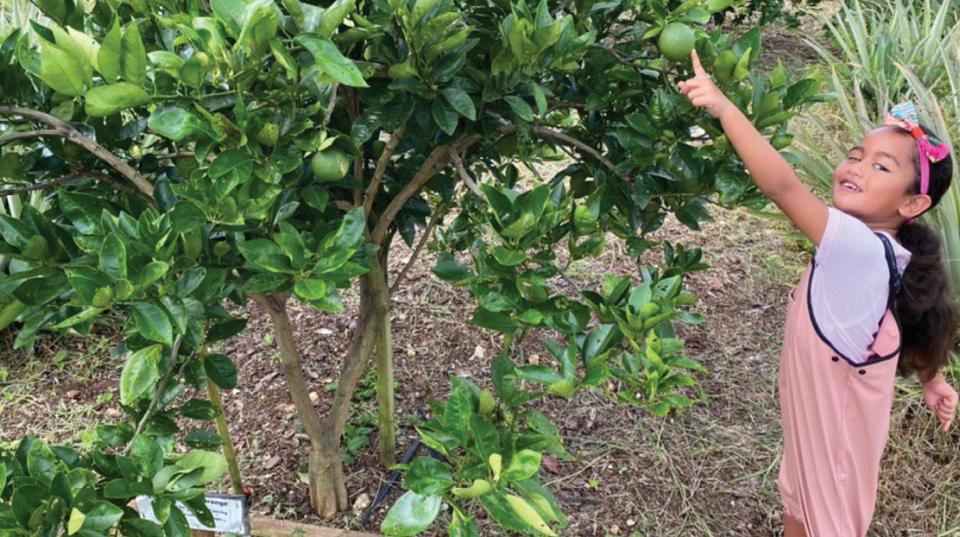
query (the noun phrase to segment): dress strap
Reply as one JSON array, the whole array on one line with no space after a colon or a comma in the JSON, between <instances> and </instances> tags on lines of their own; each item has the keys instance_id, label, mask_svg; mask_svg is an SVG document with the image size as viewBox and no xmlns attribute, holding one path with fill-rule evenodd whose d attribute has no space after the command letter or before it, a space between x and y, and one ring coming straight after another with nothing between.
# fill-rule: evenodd
<instances>
[{"instance_id":1,"label":"dress strap","mask_svg":"<svg viewBox=\"0 0 960 537\"><path fill-rule=\"evenodd\" d=\"M896 258L893 246L887 235L880 233L875 233L883 244L885 251L885 255L890 275L888 299L887 307L896 315L896 310L894 306L896 298L901 288L901 277L896 262Z\"/></svg>"}]
</instances>

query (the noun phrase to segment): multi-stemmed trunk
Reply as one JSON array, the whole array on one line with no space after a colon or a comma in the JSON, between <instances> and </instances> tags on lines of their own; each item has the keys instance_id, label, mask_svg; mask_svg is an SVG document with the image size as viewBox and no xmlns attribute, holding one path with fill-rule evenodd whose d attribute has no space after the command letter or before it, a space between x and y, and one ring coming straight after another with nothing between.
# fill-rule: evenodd
<instances>
[{"instance_id":1,"label":"multi-stemmed trunk","mask_svg":"<svg viewBox=\"0 0 960 537\"><path fill-rule=\"evenodd\" d=\"M286 309L286 295L253 295L254 300L271 318L279 348L281 362L292 399L311 446L308 462L309 487L311 503L319 514L328 518L349 507L342 459L341 440L348 417L352 398L356 388L363 376L374 349L379 346L388 350L378 354L386 357L384 377L392 383L392 373L388 311L388 291L386 285L385 270L378 255L371 262L371 270L360 280L360 303L356 327L350 346L343 357L339 384L329 412L322 417L313 407L303 369L303 362L294 338L294 330ZM392 389L389 395L392 409Z\"/></svg>"}]
</instances>

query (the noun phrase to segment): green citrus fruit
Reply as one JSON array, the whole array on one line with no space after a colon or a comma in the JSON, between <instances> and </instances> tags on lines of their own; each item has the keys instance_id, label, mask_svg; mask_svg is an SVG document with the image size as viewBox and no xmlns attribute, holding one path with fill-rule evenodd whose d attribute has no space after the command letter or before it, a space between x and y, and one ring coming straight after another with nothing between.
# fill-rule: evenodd
<instances>
[{"instance_id":1,"label":"green citrus fruit","mask_svg":"<svg viewBox=\"0 0 960 537\"><path fill-rule=\"evenodd\" d=\"M345 153L339 149L331 148L314 155L311 162L311 167L314 174L320 182L333 182L338 181L346 176L350 168L351 158Z\"/></svg>"},{"instance_id":2,"label":"green citrus fruit","mask_svg":"<svg viewBox=\"0 0 960 537\"><path fill-rule=\"evenodd\" d=\"M266 146L273 147L276 143L279 136L279 128L277 124L273 123L267 123L259 130L255 136L256 141Z\"/></svg>"},{"instance_id":3,"label":"green citrus fruit","mask_svg":"<svg viewBox=\"0 0 960 537\"><path fill-rule=\"evenodd\" d=\"M675 22L668 25L661 33L658 40L658 46L662 55L670 60L678 62L688 59L695 45L696 37L694 32L690 27L685 24Z\"/></svg>"}]
</instances>

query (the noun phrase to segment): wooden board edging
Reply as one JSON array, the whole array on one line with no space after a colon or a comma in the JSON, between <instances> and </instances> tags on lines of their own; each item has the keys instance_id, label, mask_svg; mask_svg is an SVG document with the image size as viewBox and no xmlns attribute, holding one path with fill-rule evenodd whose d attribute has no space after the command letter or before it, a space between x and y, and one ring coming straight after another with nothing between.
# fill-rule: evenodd
<instances>
[{"instance_id":1,"label":"wooden board edging","mask_svg":"<svg viewBox=\"0 0 960 537\"><path fill-rule=\"evenodd\" d=\"M329 528L270 518L262 517L251 517L251 534L256 537L378 537L377 534L355 532L348 530Z\"/></svg>"}]
</instances>

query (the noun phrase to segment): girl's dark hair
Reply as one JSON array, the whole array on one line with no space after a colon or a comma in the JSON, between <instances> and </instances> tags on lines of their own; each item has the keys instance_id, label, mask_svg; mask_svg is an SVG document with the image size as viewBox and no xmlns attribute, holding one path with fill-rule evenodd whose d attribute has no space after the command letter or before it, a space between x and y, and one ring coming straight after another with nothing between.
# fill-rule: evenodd
<instances>
[{"instance_id":1,"label":"girl's dark hair","mask_svg":"<svg viewBox=\"0 0 960 537\"><path fill-rule=\"evenodd\" d=\"M902 376L908 376L915 371L923 371L932 374L946 365L956 344L957 326L957 308L952 298L948 278L941 255L940 239L934 231L919 222L914 221L903 224L897 232L897 240L913 254L902 278L902 284L896 307L901 321L902 339L902 357L897 368ZM952 158L948 156L939 162L930 164L929 194L933 206L937 205L950 186L953 172ZM920 166L917 147L914 145L915 181L911 193L919 194L920 184ZM922 127L928 135L934 135L928 128Z\"/></svg>"}]
</instances>

